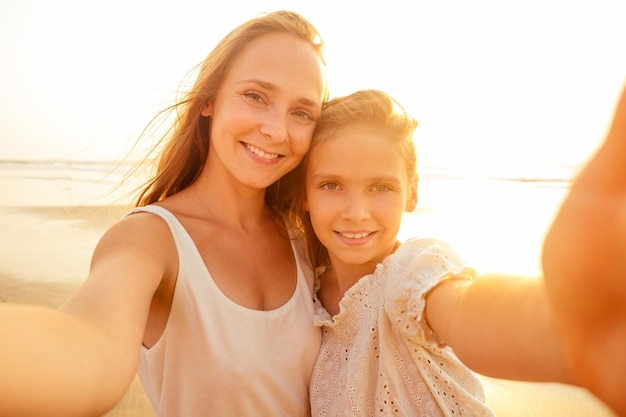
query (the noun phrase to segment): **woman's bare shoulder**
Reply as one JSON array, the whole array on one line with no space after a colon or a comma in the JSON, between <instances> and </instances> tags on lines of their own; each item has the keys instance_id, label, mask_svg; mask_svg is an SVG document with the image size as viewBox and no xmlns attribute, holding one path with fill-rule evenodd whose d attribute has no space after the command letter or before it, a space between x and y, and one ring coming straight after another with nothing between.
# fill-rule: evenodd
<instances>
[{"instance_id":1,"label":"woman's bare shoulder","mask_svg":"<svg viewBox=\"0 0 626 417\"><path fill-rule=\"evenodd\" d=\"M155 247L164 246L167 241L172 239L170 230L168 225L164 218L154 213L145 211L134 211L123 217L111 226L104 234L101 241L112 240L117 241L124 246L135 242L142 241L147 244L151 242L156 244Z\"/></svg>"},{"instance_id":2,"label":"woman's bare shoulder","mask_svg":"<svg viewBox=\"0 0 626 417\"><path fill-rule=\"evenodd\" d=\"M176 274L178 257L174 241L167 223L157 215L145 212L137 212L128 215L116 222L103 234L94 251L87 283L89 288L89 283L100 282L96 287L106 288L111 291L136 291L135 295L145 294L146 301L150 299L163 278Z\"/></svg>"},{"instance_id":3,"label":"woman's bare shoulder","mask_svg":"<svg viewBox=\"0 0 626 417\"><path fill-rule=\"evenodd\" d=\"M94 251L88 276L77 292L68 300L63 309L79 317L93 321L115 333L120 339L130 342L132 346L140 346L152 298L162 282L176 275L178 258L175 245L167 223L157 215L144 212L137 212L124 217L110 227L101 238Z\"/></svg>"}]
</instances>

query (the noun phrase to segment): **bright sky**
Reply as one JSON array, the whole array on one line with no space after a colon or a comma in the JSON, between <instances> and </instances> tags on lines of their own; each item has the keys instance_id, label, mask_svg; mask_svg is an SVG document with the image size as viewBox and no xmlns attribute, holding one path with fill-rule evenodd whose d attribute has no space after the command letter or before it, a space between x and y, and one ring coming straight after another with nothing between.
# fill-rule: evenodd
<instances>
[{"instance_id":1,"label":"bright sky","mask_svg":"<svg viewBox=\"0 0 626 417\"><path fill-rule=\"evenodd\" d=\"M382 88L397 98L422 122L417 136L421 163L483 167L522 165L531 166L560 161L582 162L603 136L619 91L626 78L626 3L622 0L567 1L563 0L491 1L368 1L254 0L216 2L189 0L170 2L135 0L96 2L61 0L1 0L0 5L0 159L115 159L122 155L154 113L174 98L174 91L188 70L203 58L228 30L258 13L286 8L301 12L319 28L327 44L331 95L342 95L361 88Z\"/></svg>"}]
</instances>

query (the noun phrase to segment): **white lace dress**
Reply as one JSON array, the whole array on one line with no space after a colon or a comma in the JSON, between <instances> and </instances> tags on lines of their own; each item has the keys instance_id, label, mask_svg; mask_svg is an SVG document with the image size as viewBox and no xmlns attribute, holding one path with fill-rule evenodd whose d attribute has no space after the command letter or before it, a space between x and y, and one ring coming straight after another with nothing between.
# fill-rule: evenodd
<instances>
[{"instance_id":1,"label":"white lace dress","mask_svg":"<svg viewBox=\"0 0 626 417\"><path fill-rule=\"evenodd\" d=\"M441 344L424 319L424 295L451 272L460 272L465 265L458 253L445 243L432 239L410 239L401 245L396 252L379 264L373 274L363 277L345 294L340 303L340 312L332 318L316 299L316 324L323 329L323 341L311 383L310 394L312 416L495 416L485 403L482 385L473 372L460 361L449 347Z\"/></svg>"}]
</instances>

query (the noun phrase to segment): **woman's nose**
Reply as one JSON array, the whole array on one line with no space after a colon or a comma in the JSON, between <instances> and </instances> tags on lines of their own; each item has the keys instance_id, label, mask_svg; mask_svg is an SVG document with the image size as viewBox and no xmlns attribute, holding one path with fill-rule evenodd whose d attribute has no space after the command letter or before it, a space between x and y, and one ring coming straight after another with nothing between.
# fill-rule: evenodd
<instances>
[{"instance_id":1,"label":"woman's nose","mask_svg":"<svg viewBox=\"0 0 626 417\"><path fill-rule=\"evenodd\" d=\"M287 140L289 135L288 132L288 127L287 116L285 112L278 108L273 108L265 115L267 116L263 122L260 131L265 137L274 142L281 142Z\"/></svg>"}]
</instances>

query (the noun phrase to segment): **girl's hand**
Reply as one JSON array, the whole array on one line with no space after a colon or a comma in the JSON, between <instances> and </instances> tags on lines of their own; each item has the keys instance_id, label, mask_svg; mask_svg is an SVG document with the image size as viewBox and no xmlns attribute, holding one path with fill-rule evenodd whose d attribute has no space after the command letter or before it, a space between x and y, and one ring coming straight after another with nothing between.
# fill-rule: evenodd
<instances>
[{"instance_id":1,"label":"girl's hand","mask_svg":"<svg viewBox=\"0 0 626 417\"><path fill-rule=\"evenodd\" d=\"M621 415L626 415L626 397L622 394L626 382L626 350L626 87L618 103L611 128L605 140L575 180L546 237L543 249L543 267L550 299L555 311L558 329L563 339L568 363L577 383L589 389Z\"/></svg>"}]
</instances>

